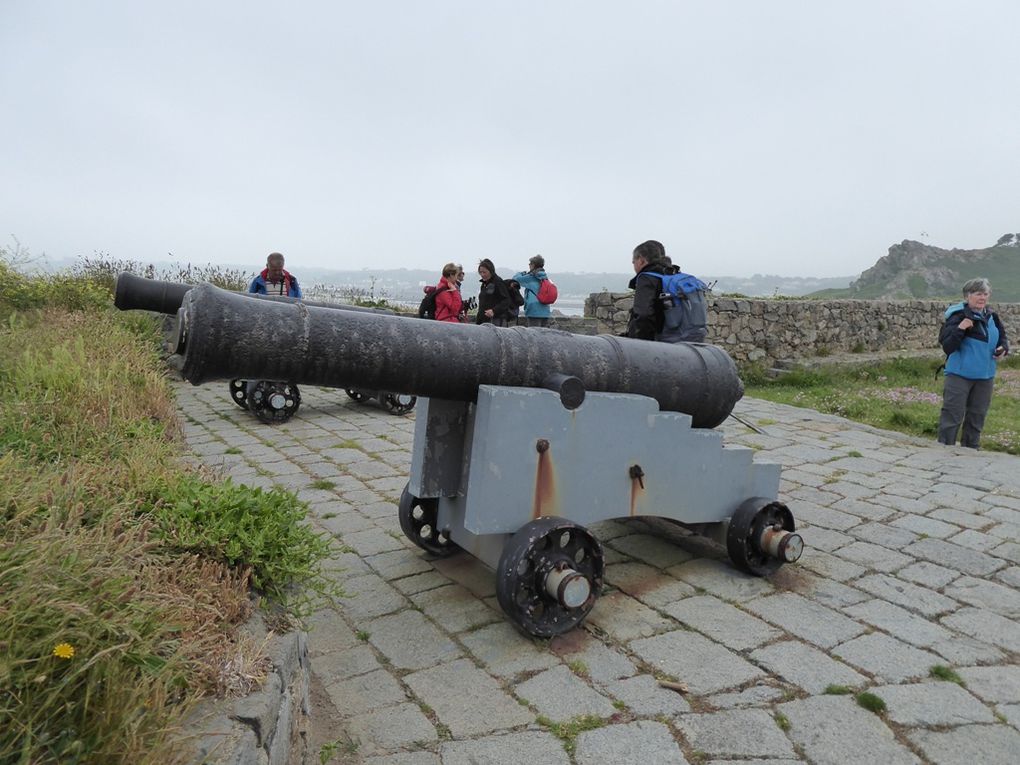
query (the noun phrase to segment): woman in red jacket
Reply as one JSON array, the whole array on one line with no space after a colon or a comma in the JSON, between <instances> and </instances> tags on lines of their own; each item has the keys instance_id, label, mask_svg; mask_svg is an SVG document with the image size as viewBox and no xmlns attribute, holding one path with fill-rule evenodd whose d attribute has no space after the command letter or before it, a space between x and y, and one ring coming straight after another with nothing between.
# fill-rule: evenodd
<instances>
[{"instance_id":1,"label":"woman in red jacket","mask_svg":"<svg viewBox=\"0 0 1020 765\"><path fill-rule=\"evenodd\" d=\"M457 279L458 274L461 270L455 263L449 263L444 266L441 279L436 288L435 298L436 304L435 319L439 321L459 322L462 305L462 300Z\"/></svg>"}]
</instances>

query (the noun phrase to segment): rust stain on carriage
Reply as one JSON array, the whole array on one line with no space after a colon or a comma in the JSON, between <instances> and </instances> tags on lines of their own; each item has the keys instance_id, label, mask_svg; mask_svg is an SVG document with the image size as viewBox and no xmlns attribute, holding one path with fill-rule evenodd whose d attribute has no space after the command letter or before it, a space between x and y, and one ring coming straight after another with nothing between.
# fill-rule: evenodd
<instances>
[{"instance_id":1,"label":"rust stain on carriage","mask_svg":"<svg viewBox=\"0 0 1020 765\"><path fill-rule=\"evenodd\" d=\"M629 470L629 475L631 479L630 506L629 515L632 517L636 515L638 500L644 495L645 491L644 483L643 479L645 475L640 465L635 464Z\"/></svg>"},{"instance_id":2,"label":"rust stain on carriage","mask_svg":"<svg viewBox=\"0 0 1020 765\"><path fill-rule=\"evenodd\" d=\"M558 515L558 505L556 490L555 472L548 440L540 438L536 443L536 449L538 456L533 504L532 518L536 519L543 516Z\"/></svg>"}]
</instances>

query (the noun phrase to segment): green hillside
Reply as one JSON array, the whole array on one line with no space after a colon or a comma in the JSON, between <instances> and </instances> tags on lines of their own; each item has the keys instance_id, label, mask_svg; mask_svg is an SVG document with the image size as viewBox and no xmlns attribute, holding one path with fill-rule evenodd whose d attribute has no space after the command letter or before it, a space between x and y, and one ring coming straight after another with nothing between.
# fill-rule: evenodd
<instances>
[{"instance_id":1,"label":"green hillside","mask_svg":"<svg viewBox=\"0 0 1020 765\"><path fill-rule=\"evenodd\" d=\"M847 288L828 289L812 292L806 297L822 299L954 299L959 297L961 285L971 278L984 277L991 282L994 300L998 302L1020 302L1020 234L1007 234L1002 236L994 246L976 250L945 249L909 240L890 247L889 253L878 261Z\"/></svg>"}]
</instances>

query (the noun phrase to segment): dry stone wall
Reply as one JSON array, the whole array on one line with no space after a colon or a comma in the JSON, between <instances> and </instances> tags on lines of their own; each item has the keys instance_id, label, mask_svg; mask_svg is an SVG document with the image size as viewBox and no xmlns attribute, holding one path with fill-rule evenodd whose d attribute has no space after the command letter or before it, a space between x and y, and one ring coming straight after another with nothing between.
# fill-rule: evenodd
<instances>
[{"instance_id":1,"label":"dry stone wall","mask_svg":"<svg viewBox=\"0 0 1020 765\"><path fill-rule=\"evenodd\" d=\"M834 353L937 349L937 337L946 305L945 301L817 300L790 300L731 298L709 298L708 341L722 347L738 362L769 362L818 356ZM619 334L626 329L629 312L633 303L633 293L602 292L590 295L585 304L585 316L596 320L599 333ZM998 304L993 306L1000 316L1010 338L1020 343L1020 304Z\"/></svg>"}]
</instances>

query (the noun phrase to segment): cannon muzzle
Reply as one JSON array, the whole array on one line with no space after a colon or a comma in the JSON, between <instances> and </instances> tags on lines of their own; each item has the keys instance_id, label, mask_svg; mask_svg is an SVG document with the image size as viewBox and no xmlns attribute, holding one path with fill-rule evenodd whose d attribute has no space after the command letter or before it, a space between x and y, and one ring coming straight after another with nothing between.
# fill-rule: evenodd
<instances>
[{"instance_id":1,"label":"cannon muzzle","mask_svg":"<svg viewBox=\"0 0 1020 765\"><path fill-rule=\"evenodd\" d=\"M117 277L114 303L119 310L147 310L170 315L176 315L186 294L194 285L148 279L126 272L121 272ZM345 304L309 301L302 301L307 305L325 308L377 313L394 314L390 309L377 309ZM256 294L252 293L235 293L243 296L257 299L290 303L298 302L298 299L286 296Z\"/></svg>"},{"instance_id":2,"label":"cannon muzzle","mask_svg":"<svg viewBox=\"0 0 1020 765\"><path fill-rule=\"evenodd\" d=\"M567 378L576 377L585 390L641 394L656 399L661 410L690 414L695 427L712 428L724 421L744 391L732 359L721 348L704 344L674 344L601 336L583 336L550 329L509 328L411 320L390 315L324 309L301 302L258 301L205 284L192 288L184 297L177 321L176 352L182 356L178 365L184 378L196 385L211 380L267 379L330 387L370 389L452 400L475 401L481 384L538 388L567 385ZM577 400L577 382L568 383L568 399Z\"/></svg>"}]
</instances>

